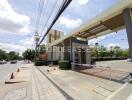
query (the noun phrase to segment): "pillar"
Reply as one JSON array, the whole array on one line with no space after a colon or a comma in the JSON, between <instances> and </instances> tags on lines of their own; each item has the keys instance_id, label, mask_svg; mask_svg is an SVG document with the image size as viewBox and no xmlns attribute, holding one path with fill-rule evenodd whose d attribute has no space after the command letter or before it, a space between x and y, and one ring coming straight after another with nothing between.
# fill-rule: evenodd
<instances>
[{"instance_id":1,"label":"pillar","mask_svg":"<svg viewBox=\"0 0 132 100\"><path fill-rule=\"evenodd\" d=\"M132 11L128 8L124 10L123 13L124 21L126 29L128 40L129 48L131 59L132 61L132 23L131 12Z\"/></svg>"},{"instance_id":2,"label":"pillar","mask_svg":"<svg viewBox=\"0 0 132 100\"><path fill-rule=\"evenodd\" d=\"M53 45L51 48L51 61L53 61Z\"/></svg>"}]
</instances>

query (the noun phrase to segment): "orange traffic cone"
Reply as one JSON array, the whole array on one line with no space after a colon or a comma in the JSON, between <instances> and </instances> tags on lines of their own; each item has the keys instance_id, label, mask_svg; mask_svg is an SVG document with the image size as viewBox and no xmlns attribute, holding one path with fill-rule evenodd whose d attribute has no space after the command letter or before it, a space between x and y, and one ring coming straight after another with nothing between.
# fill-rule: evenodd
<instances>
[{"instance_id":1,"label":"orange traffic cone","mask_svg":"<svg viewBox=\"0 0 132 100\"><path fill-rule=\"evenodd\" d=\"M20 72L19 67L17 71L18 72Z\"/></svg>"},{"instance_id":2,"label":"orange traffic cone","mask_svg":"<svg viewBox=\"0 0 132 100\"><path fill-rule=\"evenodd\" d=\"M14 79L14 74L12 72L10 79Z\"/></svg>"}]
</instances>

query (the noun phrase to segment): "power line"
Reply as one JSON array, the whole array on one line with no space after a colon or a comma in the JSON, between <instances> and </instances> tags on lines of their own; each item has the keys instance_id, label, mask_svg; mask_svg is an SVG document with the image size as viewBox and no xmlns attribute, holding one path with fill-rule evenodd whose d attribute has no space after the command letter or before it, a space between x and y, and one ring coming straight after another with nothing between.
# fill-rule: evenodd
<instances>
[{"instance_id":1,"label":"power line","mask_svg":"<svg viewBox=\"0 0 132 100\"><path fill-rule=\"evenodd\" d=\"M44 1L46 0L42 0L42 2L40 3L42 3L40 7L40 10L38 20L38 25L37 29L39 27L42 16L43 12L42 14L43 10L43 9L45 2Z\"/></svg>"},{"instance_id":2,"label":"power line","mask_svg":"<svg viewBox=\"0 0 132 100\"><path fill-rule=\"evenodd\" d=\"M63 2L62 6L59 10L51 24L47 30L42 38L38 44L38 46L42 43L46 36L49 32L50 30L53 26L57 20L63 12L68 6L71 2L73 0L64 0L66 1L63 0Z\"/></svg>"},{"instance_id":3,"label":"power line","mask_svg":"<svg viewBox=\"0 0 132 100\"><path fill-rule=\"evenodd\" d=\"M38 13L36 17L36 28L35 26L37 32L38 25L39 23L39 19L41 15L40 16L42 9L41 11L42 8L43 0L39 0L38 9Z\"/></svg>"},{"instance_id":4,"label":"power line","mask_svg":"<svg viewBox=\"0 0 132 100\"><path fill-rule=\"evenodd\" d=\"M54 11L56 6L57 6L57 1L53 6L50 13L51 16L47 16L47 19L45 22L45 24L43 26L42 31L41 29L40 33L43 33L44 30L48 24L48 23L52 16L53 12ZM48 10L46 14L47 15L48 15ZM59 1L60 0L58 0L58 1Z\"/></svg>"}]
</instances>

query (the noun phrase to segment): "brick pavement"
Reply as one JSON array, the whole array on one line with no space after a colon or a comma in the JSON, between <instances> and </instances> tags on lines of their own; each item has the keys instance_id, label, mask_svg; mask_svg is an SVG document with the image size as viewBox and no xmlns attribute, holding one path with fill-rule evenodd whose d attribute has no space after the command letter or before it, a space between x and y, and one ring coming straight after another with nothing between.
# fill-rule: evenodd
<instances>
[{"instance_id":1,"label":"brick pavement","mask_svg":"<svg viewBox=\"0 0 132 100\"><path fill-rule=\"evenodd\" d=\"M112 69L109 67L92 67L94 68L89 68L82 70L76 70L76 71L86 74L96 76L102 78L108 79L118 82L125 82L126 80L126 78L127 80L129 76L129 72L117 70L118 69L114 70L116 69Z\"/></svg>"}]
</instances>

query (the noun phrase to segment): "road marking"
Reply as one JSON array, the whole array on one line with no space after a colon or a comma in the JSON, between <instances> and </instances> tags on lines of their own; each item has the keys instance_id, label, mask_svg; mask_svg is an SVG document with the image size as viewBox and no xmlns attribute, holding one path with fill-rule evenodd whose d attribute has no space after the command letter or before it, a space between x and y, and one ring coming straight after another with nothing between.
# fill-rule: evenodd
<instances>
[{"instance_id":1,"label":"road marking","mask_svg":"<svg viewBox=\"0 0 132 100\"><path fill-rule=\"evenodd\" d=\"M109 100L122 90L130 83L124 83L126 84L122 84L124 85L122 86L114 92L113 91L112 95L108 96L105 100Z\"/></svg>"},{"instance_id":2,"label":"road marking","mask_svg":"<svg viewBox=\"0 0 132 100\"><path fill-rule=\"evenodd\" d=\"M128 100L132 100L132 92L127 99Z\"/></svg>"}]
</instances>

